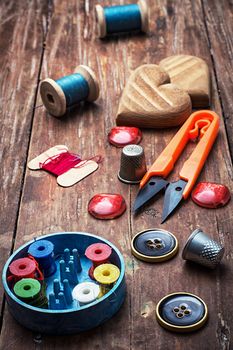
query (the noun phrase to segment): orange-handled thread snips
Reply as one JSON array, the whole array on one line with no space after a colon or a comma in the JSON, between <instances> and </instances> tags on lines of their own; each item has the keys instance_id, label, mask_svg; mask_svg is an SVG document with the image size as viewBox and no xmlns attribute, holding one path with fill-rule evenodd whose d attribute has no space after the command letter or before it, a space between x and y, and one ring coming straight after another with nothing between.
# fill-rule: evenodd
<instances>
[{"instance_id":1,"label":"orange-handled thread snips","mask_svg":"<svg viewBox=\"0 0 233 350\"><path fill-rule=\"evenodd\" d=\"M160 155L145 175L141 181L139 191L134 204L134 211L136 211L140 208L160 191L166 188L162 218L163 223L178 205L182 199L186 199L189 195L202 169L210 151L218 133L220 118L215 112L207 110L201 110L191 114L190 116ZM177 160L190 139L196 139L200 138L199 142L191 155L184 164L180 172L180 178L177 182L169 183L165 179L172 170Z\"/></svg>"}]
</instances>

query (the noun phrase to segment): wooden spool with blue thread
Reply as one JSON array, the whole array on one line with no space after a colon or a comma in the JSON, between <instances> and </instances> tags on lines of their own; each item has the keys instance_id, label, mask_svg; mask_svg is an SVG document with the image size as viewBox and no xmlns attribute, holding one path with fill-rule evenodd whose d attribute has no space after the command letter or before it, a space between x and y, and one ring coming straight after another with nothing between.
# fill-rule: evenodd
<instances>
[{"instance_id":1,"label":"wooden spool with blue thread","mask_svg":"<svg viewBox=\"0 0 233 350\"><path fill-rule=\"evenodd\" d=\"M109 35L128 32L137 31L148 32L149 28L149 12L148 7L145 0L139 0L136 4L122 5L119 6L103 7L100 5L96 5L96 13L97 25L98 37L103 38Z\"/></svg>"},{"instance_id":2,"label":"wooden spool with blue thread","mask_svg":"<svg viewBox=\"0 0 233 350\"><path fill-rule=\"evenodd\" d=\"M58 117L62 116L66 113L67 109L76 105L83 101L87 101L92 102L98 98L99 94L99 85L95 74L92 69L84 65L80 65L75 68L74 73L68 76L60 78L56 81L50 78L47 78L41 82L40 87L40 92L43 103L45 107L51 115Z\"/></svg>"}]
</instances>

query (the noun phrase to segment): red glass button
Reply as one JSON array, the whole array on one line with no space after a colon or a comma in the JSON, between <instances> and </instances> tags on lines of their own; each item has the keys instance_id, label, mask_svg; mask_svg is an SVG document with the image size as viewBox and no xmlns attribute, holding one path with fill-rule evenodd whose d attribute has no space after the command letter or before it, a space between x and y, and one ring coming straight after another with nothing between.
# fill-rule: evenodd
<instances>
[{"instance_id":1,"label":"red glass button","mask_svg":"<svg viewBox=\"0 0 233 350\"><path fill-rule=\"evenodd\" d=\"M96 218L101 219L113 219L123 214L126 209L126 204L124 198L119 194L106 194L102 193L104 194L98 194L93 197L90 201L88 205L88 212L93 216Z\"/></svg>"},{"instance_id":2,"label":"red glass button","mask_svg":"<svg viewBox=\"0 0 233 350\"><path fill-rule=\"evenodd\" d=\"M120 127L116 127L112 128L108 135L108 142L117 147L123 147L130 144L137 144L141 141L142 137L142 133L140 129L134 127L118 126Z\"/></svg>"},{"instance_id":3,"label":"red glass button","mask_svg":"<svg viewBox=\"0 0 233 350\"><path fill-rule=\"evenodd\" d=\"M218 208L223 206L227 204L229 201L231 197L229 189L224 185L214 183L206 182L200 182L195 188L192 193L192 200L198 205L207 208Z\"/></svg>"}]
</instances>

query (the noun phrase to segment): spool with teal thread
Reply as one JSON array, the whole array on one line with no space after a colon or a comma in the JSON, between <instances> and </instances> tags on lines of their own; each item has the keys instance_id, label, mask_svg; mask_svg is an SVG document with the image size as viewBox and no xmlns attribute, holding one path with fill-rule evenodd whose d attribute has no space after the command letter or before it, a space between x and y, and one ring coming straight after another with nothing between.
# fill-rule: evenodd
<instances>
[{"instance_id":1,"label":"spool with teal thread","mask_svg":"<svg viewBox=\"0 0 233 350\"><path fill-rule=\"evenodd\" d=\"M103 38L108 35L116 34L124 32L128 32L137 31L147 32L149 28L148 12L148 8L145 0L139 0L136 4L122 5L119 6L103 7L100 5L96 5L96 15L97 21L98 37Z\"/></svg>"},{"instance_id":2,"label":"spool with teal thread","mask_svg":"<svg viewBox=\"0 0 233 350\"><path fill-rule=\"evenodd\" d=\"M67 109L76 105L83 101L88 101L93 102L98 98L99 94L99 85L96 77L94 72L88 67L83 65L79 65L75 70L73 74L57 79L56 81L50 78L43 80L40 85L40 92L43 103L46 108L51 115L58 117L62 116L66 113Z\"/></svg>"}]
</instances>

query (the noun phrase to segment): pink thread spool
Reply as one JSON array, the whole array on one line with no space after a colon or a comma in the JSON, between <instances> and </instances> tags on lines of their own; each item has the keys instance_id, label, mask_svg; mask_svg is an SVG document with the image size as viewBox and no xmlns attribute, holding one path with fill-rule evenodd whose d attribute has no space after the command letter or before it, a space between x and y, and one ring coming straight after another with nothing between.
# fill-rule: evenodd
<instances>
[{"instance_id":1,"label":"pink thread spool","mask_svg":"<svg viewBox=\"0 0 233 350\"><path fill-rule=\"evenodd\" d=\"M112 248L106 244L102 243L96 243L91 245L86 249L85 254L85 256L90 260L91 260L93 264L89 270L89 276L91 279L95 279L93 274L96 267L104 263L107 263L109 258L110 258L112 252Z\"/></svg>"}]
</instances>

